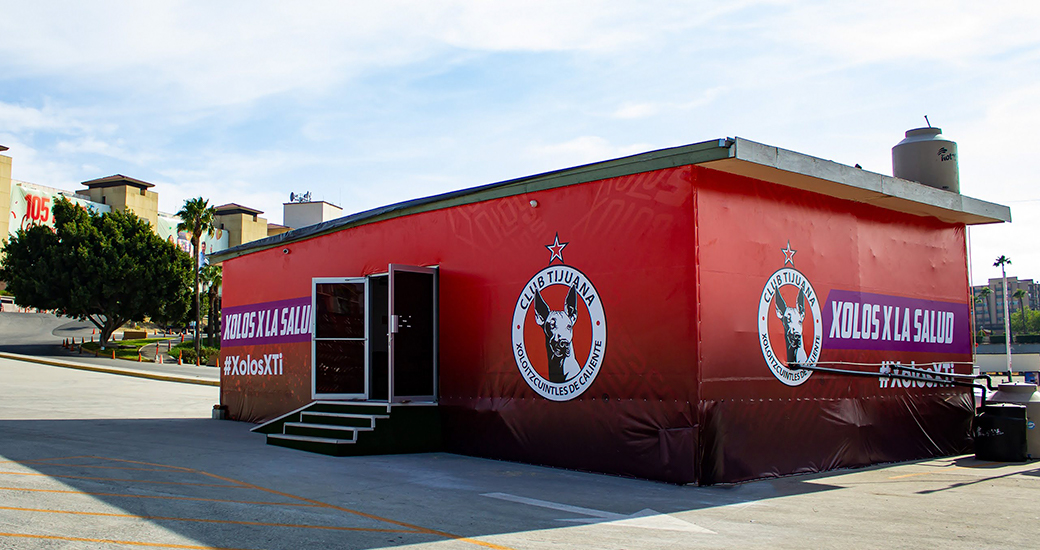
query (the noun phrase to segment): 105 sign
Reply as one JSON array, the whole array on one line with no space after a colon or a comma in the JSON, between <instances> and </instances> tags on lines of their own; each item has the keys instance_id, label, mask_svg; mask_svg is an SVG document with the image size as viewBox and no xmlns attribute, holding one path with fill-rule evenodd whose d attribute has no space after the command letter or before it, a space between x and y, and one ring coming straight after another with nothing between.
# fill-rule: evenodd
<instances>
[{"instance_id":1,"label":"105 sign","mask_svg":"<svg viewBox=\"0 0 1040 550\"><path fill-rule=\"evenodd\" d=\"M50 212L50 197L44 197L36 195L28 194L25 196L26 204L26 212L21 221L21 229L28 229L31 225L45 224L49 224L51 219Z\"/></svg>"}]
</instances>

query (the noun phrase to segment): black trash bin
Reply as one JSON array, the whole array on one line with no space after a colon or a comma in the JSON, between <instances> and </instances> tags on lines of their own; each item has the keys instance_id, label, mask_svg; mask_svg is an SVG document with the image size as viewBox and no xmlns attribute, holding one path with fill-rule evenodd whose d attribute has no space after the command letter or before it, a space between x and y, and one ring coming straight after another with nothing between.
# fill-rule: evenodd
<instances>
[{"instance_id":1,"label":"black trash bin","mask_svg":"<svg viewBox=\"0 0 1040 550\"><path fill-rule=\"evenodd\" d=\"M976 459L983 460L1005 462L1023 462L1027 460L1026 422L1026 407L1022 405L1001 403L986 405L975 418L974 435L974 446Z\"/></svg>"}]
</instances>

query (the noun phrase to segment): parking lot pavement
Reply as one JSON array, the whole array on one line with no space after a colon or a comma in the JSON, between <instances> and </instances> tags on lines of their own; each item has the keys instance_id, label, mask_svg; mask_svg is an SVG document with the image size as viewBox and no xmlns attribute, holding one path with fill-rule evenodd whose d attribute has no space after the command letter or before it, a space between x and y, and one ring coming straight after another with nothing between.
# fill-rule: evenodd
<instances>
[{"instance_id":1,"label":"parking lot pavement","mask_svg":"<svg viewBox=\"0 0 1040 550\"><path fill-rule=\"evenodd\" d=\"M208 419L218 388L108 375L0 359L0 506L0 548L228 548L251 549L350 548L646 549L657 548L918 548L1035 548L1040 515L1034 501L1040 486L1039 464L986 464L965 456L832 473L782 478L728 487L686 487L438 453L407 455L334 458L265 445L263 437L249 432L249 424Z\"/></svg>"}]
</instances>

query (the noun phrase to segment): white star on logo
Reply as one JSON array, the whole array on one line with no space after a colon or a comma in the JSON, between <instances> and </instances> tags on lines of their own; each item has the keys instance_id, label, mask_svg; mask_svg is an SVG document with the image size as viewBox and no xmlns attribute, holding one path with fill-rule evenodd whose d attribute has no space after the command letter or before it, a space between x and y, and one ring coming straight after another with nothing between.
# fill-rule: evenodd
<instances>
[{"instance_id":1,"label":"white star on logo","mask_svg":"<svg viewBox=\"0 0 1040 550\"><path fill-rule=\"evenodd\" d=\"M545 245L547 249L551 251L552 253L550 260L550 265L555 259L559 259L561 263L565 263L562 257L562 251L568 243L559 243L558 233L556 233L553 245Z\"/></svg>"},{"instance_id":2,"label":"white star on logo","mask_svg":"<svg viewBox=\"0 0 1040 550\"><path fill-rule=\"evenodd\" d=\"M793 256L798 251L791 249L790 245L790 241L788 240L786 248L780 250L785 254L785 267L789 262L793 267Z\"/></svg>"}]
</instances>

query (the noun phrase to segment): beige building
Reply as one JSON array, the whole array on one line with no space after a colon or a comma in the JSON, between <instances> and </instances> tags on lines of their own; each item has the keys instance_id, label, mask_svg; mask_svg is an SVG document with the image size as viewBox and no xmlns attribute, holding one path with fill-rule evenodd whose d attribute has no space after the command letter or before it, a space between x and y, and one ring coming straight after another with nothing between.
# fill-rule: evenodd
<instances>
[{"instance_id":1,"label":"beige building","mask_svg":"<svg viewBox=\"0 0 1040 550\"><path fill-rule=\"evenodd\" d=\"M227 232L229 236L228 246L233 247L243 243L265 238L269 235L269 225L266 219L258 216L264 212L233 203L217 206L214 226Z\"/></svg>"},{"instance_id":2,"label":"beige building","mask_svg":"<svg viewBox=\"0 0 1040 550\"><path fill-rule=\"evenodd\" d=\"M118 174L81 183L88 187L88 191L81 191L76 194L97 203L109 205L114 210L122 211L129 210L141 218L149 222L153 228L157 227L158 209L158 194L150 190L155 185L153 184Z\"/></svg>"},{"instance_id":3,"label":"beige building","mask_svg":"<svg viewBox=\"0 0 1040 550\"><path fill-rule=\"evenodd\" d=\"M12 161L11 157L4 155L0 155L0 205L7 205L4 210L0 212L4 216L0 221L0 243L6 241L9 230L10 211L9 206L11 202L11 171ZM7 147L0 145L0 152L7 151Z\"/></svg>"},{"instance_id":4,"label":"beige building","mask_svg":"<svg viewBox=\"0 0 1040 550\"><path fill-rule=\"evenodd\" d=\"M324 201L306 201L304 202L291 202L283 204L283 224L288 227L294 229L312 225L340 217L343 215L340 207Z\"/></svg>"}]
</instances>

